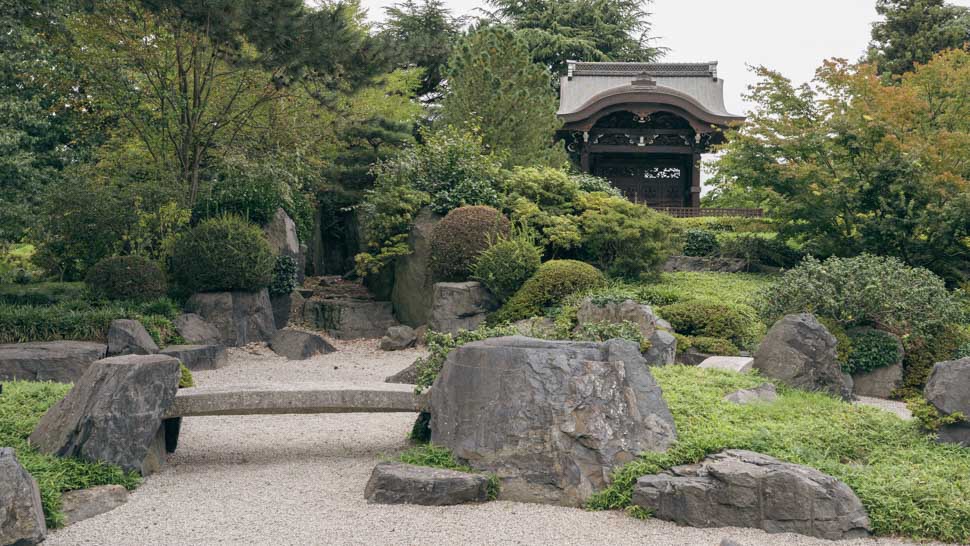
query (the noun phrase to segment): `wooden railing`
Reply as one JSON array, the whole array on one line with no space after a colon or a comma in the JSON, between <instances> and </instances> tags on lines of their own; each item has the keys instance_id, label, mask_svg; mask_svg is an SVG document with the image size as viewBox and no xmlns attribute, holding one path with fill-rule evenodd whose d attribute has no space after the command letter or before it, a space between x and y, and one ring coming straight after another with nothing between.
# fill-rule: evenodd
<instances>
[{"instance_id":1,"label":"wooden railing","mask_svg":"<svg viewBox=\"0 0 970 546\"><path fill-rule=\"evenodd\" d=\"M703 208L681 207L652 207L656 210L677 218L706 217L725 217L729 216L752 217L763 217L764 214L762 209L739 208Z\"/></svg>"}]
</instances>

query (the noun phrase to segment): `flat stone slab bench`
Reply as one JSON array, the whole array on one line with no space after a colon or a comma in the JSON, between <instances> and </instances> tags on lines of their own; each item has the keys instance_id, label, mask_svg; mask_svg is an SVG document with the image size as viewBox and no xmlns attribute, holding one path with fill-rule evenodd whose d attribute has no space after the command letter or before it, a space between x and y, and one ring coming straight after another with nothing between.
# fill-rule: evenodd
<instances>
[{"instance_id":1,"label":"flat stone slab bench","mask_svg":"<svg viewBox=\"0 0 970 546\"><path fill-rule=\"evenodd\" d=\"M425 411L430 403L428 393L416 394L412 385L381 383L315 383L208 386L178 389L174 403L165 416L166 418L200 416L276 414L353 413L384 413L405 412L412 413Z\"/></svg>"}]
</instances>

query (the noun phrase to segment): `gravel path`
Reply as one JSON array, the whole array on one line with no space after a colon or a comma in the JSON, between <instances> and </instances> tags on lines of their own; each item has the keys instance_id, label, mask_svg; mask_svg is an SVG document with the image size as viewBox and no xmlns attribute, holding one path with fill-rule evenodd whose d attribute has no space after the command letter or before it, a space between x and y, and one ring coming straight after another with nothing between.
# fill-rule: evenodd
<instances>
[{"instance_id":1,"label":"gravel path","mask_svg":"<svg viewBox=\"0 0 970 546\"><path fill-rule=\"evenodd\" d=\"M833 543L794 535L770 535L751 529L691 529L656 520L639 521L618 513L589 512L570 508L503 502L453 507L433 507L368 505L363 498L364 486L375 463L407 447L405 436L415 417L410 414L197 417L184 419L179 449L162 471L148 478L123 507L52 533L45 545L95 544L100 545L316 544L339 545L471 545L502 544L717 546L725 536L742 546L829 545ZM199 384L226 384L246 382L378 381L410 364L419 352L384 353L376 349L376 342L338 343L339 352L302 362L286 361L263 349L233 349L227 368L195 374ZM909 543L891 540L859 540L839 543L854 546L896 545Z\"/></svg>"}]
</instances>

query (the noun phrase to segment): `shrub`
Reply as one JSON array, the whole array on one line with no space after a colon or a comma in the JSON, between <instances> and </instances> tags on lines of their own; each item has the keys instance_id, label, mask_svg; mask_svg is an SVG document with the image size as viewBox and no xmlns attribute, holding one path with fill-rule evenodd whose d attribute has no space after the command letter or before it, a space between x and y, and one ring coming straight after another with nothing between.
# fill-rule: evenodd
<instances>
[{"instance_id":1,"label":"shrub","mask_svg":"<svg viewBox=\"0 0 970 546\"><path fill-rule=\"evenodd\" d=\"M764 326L759 320L753 308L740 304L727 304L704 300L695 300L676 303L657 310L671 324L676 332L684 335L709 337L727 339L737 346L747 348L753 346L764 331Z\"/></svg>"},{"instance_id":2,"label":"shrub","mask_svg":"<svg viewBox=\"0 0 970 546\"><path fill-rule=\"evenodd\" d=\"M687 256L694 256L703 257L716 255L720 249L720 245L716 236L713 232L701 229L688 229L685 235L683 253Z\"/></svg>"},{"instance_id":3,"label":"shrub","mask_svg":"<svg viewBox=\"0 0 970 546\"><path fill-rule=\"evenodd\" d=\"M968 342L959 347L956 351L954 355L954 359L970 358L970 342Z\"/></svg>"},{"instance_id":4,"label":"shrub","mask_svg":"<svg viewBox=\"0 0 970 546\"><path fill-rule=\"evenodd\" d=\"M185 365L180 362L180 371L179 388L190 388L195 386L194 378L191 372Z\"/></svg>"},{"instance_id":5,"label":"shrub","mask_svg":"<svg viewBox=\"0 0 970 546\"><path fill-rule=\"evenodd\" d=\"M165 294L166 288L165 278L161 269L154 261L138 256L119 256L103 259L88 270L85 283L92 294L96 296L112 300L147 300L159 298Z\"/></svg>"},{"instance_id":6,"label":"shrub","mask_svg":"<svg viewBox=\"0 0 970 546\"><path fill-rule=\"evenodd\" d=\"M479 255L472 268L472 277L479 281L501 302L505 302L537 271L541 264L541 251L527 235L519 234L509 238L499 238Z\"/></svg>"},{"instance_id":7,"label":"shrub","mask_svg":"<svg viewBox=\"0 0 970 546\"><path fill-rule=\"evenodd\" d=\"M579 205L584 211L580 216L578 222L581 235L580 252L589 262L597 265L611 276L635 279L655 278L670 251L670 228L669 217L654 211L643 205L635 204L625 199L594 193L579 196Z\"/></svg>"},{"instance_id":8,"label":"shrub","mask_svg":"<svg viewBox=\"0 0 970 546\"><path fill-rule=\"evenodd\" d=\"M541 265L536 274L525 283L491 318L492 322L499 323L533 317L541 314L543 308L559 303L567 296L574 293L603 286L607 283L601 272L589 264L571 260L552 260Z\"/></svg>"},{"instance_id":9,"label":"shrub","mask_svg":"<svg viewBox=\"0 0 970 546\"><path fill-rule=\"evenodd\" d=\"M578 184L580 190L589 193L596 192L600 192L617 197L623 197L622 192L617 188L613 186L611 182L607 179L584 173L570 176L573 181Z\"/></svg>"},{"instance_id":10,"label":"shrub","mask_svg":"<svg viewBox=\"0 0 970 546\"><path fill-rule=\"evenodd\" d=\"M817 316L816 318L837 341L836 349L837 355L837 360L844 370L848 365L848 360L852 350L852 341L845 329L837 322L827 317Z\"/></svg>"},{"instance_id":11,"label":"shrub","mask_svg":"<svg viewBox=\"0 0 970 546\"><path fill-rule=\"evenodd\" d=\"M863 328L848 333L851 345L843 370L849 373L862 373L869 372L878 368L895 364L902 359L900 341L893 334L870 328Z\"/></svg>"},{"instance_id":12,"label":"shrub","mask_svg":"<svg viewBox=\"0 0 970 546\"><path fill-rule=\"evenodd\" d=\"M269 287L269 293L273 295L284 295L289 294L298 287L297 276L297 262L293 257L284 255L276 258L272 274L272 280Z\"/></svg>"},{"instance_id":13,"label":"shrub","mask_svg":"<svg viewBox=\"0 0 970 546\"><path fill-rule=\"evenodd\" d=\"M510 230L510 223L497 209L485 206L469 206L456 209L448 213L433 229L430 240L430 267L433 278L437 281L465 281L471 273L472 267L482 252L486 249L493 238L507 236Z\"/></svg>"},{"instance_id":14,"label":"shrub","mask_svg":"<svg viewBox=\"0 0 970 546\"><path fill-rule=\"evenodd\" d=\"M740 351L735 344L726 339L714 337L700 336L694 336L689 338L689 347L700 353L722 356L740 356Z\"/></svg>"},{"instance_id":15,"label":"shrub","mask_svg":"<svg viewBox=\"0 0 970 546\"><path fill-rule=\"evenodd\" d=\"M172 277L180 288L191 292L238 291L257 291L268 286L272 279L274 256L264 235L259 228L237 216L228 215L205 220L186 234L176 243L171 261Z\"/></svg>"},{"instance_id":16,"label":"shrub","mask_svg":"<svg viewBox=\"0 0 970 546\"><path fill-rule=\"evenodd\" d=\"M140 321L152 336L156 343L162 346L178 341L172 321L180 311L170 300L161 299L156 302L144 303L122 302L106 304L99 304L76 300L67 301L44 306L0 305L0 344L36 341L69 340L105 340L110 323L117 319L132 319ZM175 309L174 313L165 309Z\"/></svg>"},{"instance_id":17,"label":"shrub","mask_svg":"<svg viewBox=\"0 0 970 546\"><path fill-rule=\"evenodd\" d=\"M720 253L723 257L742 259L750 263L773 267L789 268L798 264L803 257L801 253L792 248L783 240L770 234L752 234L748 233L740 234L726 233L719 237Z\"/></svg>"},{"instance_id":18,"label":"shrub","mask_svg":"<svg viewBox=\"0 0 970 546\"><path fill-rule=\"evenodd\" d=\"M897 394L904 399L922 394L924 385L935 363L945 361L952 360L961 346L970 343L970 331L965 327L951 324L943 327L925 336L911 336L904 339L905 354L904 359L904 385Z\"/></svg>"},{"instance_id":19,"label":"shrub","mask_svg":"<svg viewBox=\"0 0 970 546\"><path fill-rule=\"evenodd\" d=\"M428 356L417 359L415 365L417 371L416 392L420 392L431 387L442 367L448 354L454 349L468 343L495 337L509 336L518 334L515 328L510 326L498 327L482 327L472 331L461 330L457 335L428 331L426 340Z\"/></svg>"},{"instance_id":20,"label":"shrub","mask_svg":"<svg viewBox=\"0 0 970 546\"><path fill-rule=\"evenodd\" d=\"M579 182L575 178L568 176L563 170L547 167L521 167L515 169L506 181L509 194L526 199L547 213L562 214L571 211L580 190Z\"/></svg>"},{"instance_id":21,"label":"shrub","mask_svg":"<svg viewBox=\"0 0 970 546\"><path fill-rule=\"evenodd\" d=\"M646 351L650 348L650 342L643 337L639 327L636 323L629 321L623 321L619 323L602 321L604 322L584 323L577 331L571 333L570 339L585 341L597 341L601 342L613 339L622 339L632 341L638 344L642 353Z\"/></svg>"}]
</instances>

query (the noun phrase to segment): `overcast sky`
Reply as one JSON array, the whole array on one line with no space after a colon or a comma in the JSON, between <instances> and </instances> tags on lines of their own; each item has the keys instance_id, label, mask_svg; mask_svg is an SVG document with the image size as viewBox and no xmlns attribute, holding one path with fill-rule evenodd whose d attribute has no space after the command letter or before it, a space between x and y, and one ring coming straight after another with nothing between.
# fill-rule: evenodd
<instances>
[{"instance_id":1,"label":"overcast sky","mask_svg":"<svg viewBox=\"0 0 970 546\"><path fill-rule=\"evenodd\" d=\"M657 44L672 49L663 61L719 61L719 76L725 80L725 101L729 111L742 114L749 108L740 95L753 80L747 65L764 65L777 70L798 83L810 80L824 58L841 57L856 60L862 55L869 40L870 25L877 19L874 0L691 0L655 0L649 8L652 13L653 35L659 38ZM476 8L485 6L485 0L444 0L456 15L472 13ZM362 0L370 19L378 20L384 16L383 8L395 2L385 0ZM951 0L951 3L970 6L970 0Z\"/></svg>"}]
</instances>

